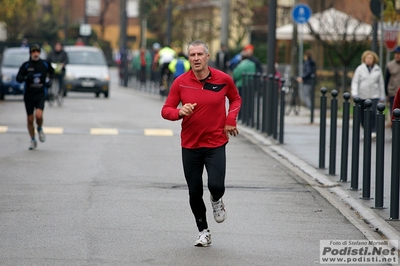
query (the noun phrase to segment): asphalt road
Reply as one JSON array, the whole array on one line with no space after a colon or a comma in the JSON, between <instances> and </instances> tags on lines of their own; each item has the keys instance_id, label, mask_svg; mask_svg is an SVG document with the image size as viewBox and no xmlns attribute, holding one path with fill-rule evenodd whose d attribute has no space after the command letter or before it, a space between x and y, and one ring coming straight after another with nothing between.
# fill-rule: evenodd
<instances>
[{"instance_id":1,"label":"asphalt road","mask_svg":"<svg viewBox=\"0 0 400 266\"><path fill-rule=\"evenodd\" d=\"M294 171L270 155L241 135L231 140L227 147L227 170L225 202L229 217L223 224L213 222L208 190L204 190L213 244L207 248L193 247L198 232L188 204L188 195L181 165L179 129L181 123L162 120L160 113L162 102L157 96L117 86L114 79L109 99L88 94L71 93L65 100L63 107L46 107L44 115L47 138L45 143L38 143L38 150L28 151L29 139L25 123L25 111L21 97L9 97L0 103L0 158L0 265L315 265L319 264L320 239L366 239L365 235Z\"/></svg>"}]
</instances>

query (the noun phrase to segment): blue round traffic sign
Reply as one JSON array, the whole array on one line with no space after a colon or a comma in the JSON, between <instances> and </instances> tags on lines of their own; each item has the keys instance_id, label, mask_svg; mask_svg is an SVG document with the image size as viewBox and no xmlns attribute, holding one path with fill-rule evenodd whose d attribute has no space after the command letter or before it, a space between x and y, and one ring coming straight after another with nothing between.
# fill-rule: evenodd
<instances>
[{"instance_id":1,"label":"blue round traffic sign","mask_svg":"<svg viewBox=\"0 0 400 266\"><path fill-rule=\"evenodd\" d=\"M295 23L300 24L306 23L310 18L312 14L312 11L310 7L306 4L296 4L292 9L292 18Z\"/></svg>"}]
</instances>

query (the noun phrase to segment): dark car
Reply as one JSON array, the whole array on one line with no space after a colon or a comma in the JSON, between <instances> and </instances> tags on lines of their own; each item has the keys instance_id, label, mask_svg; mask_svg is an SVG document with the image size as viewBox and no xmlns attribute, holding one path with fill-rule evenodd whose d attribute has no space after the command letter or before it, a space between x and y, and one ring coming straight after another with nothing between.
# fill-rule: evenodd
<instances>
[{"instance_id":1,"label":"dark car","mask_svg":"<svg viewBox=\"0 0 400 266\"><path fill-rule=\"evenodd\" d=\"M20 67L24 61L28 61L30 56L28 48L13 47L15 48L6 48L3 53L0 69L1 76L0 99L4 99L5 95L20 95L24 93L24 83L20 83L16 81L16 76ZM40 56L42 59L46 59L46 53L43 49Z\"/></svg>"},{"instance_id":2,"label":"dark car","mask_svg":"<svg viewBox=\"0 0 400 266\"><path fill-rule=\"evenodd\" d=\"M67 46L64 48L68 55L68 63L66 66L66 74L64 80L64 85L67 92L75 91L76 92L95 93L97 98L102 93L107 99L109 96L109 87L110 79L109 68L103 52L99 48L90 46Z\"/></svg>"}]
</instances>

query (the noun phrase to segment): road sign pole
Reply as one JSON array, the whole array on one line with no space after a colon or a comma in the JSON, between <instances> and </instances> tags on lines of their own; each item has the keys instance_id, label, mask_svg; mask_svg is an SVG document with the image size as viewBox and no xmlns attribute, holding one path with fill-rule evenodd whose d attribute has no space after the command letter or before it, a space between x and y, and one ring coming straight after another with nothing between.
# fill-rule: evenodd
<instances>
[{"instance_id":1,"label":"road sign pole","mask_svg":"<svg viewBox=\"0 0 400 266\"><path fill-rule=\"evenodd\" d=\"M299 42L299 52L298 57L299 55L298 70L298 75L300 78L303 74L303 50L304 28L304 23L308 23L307 22L310 18L312 13L311 9L308 5L304 4L298 4L293 7L292 12L292 18L293 20L296 24L298 28ZM300 91L302 91L302 83L299 84Z\"/></svg>"},{"instance_id":2,"label":"road sign pole","mask_svg":"<svg viewBox=\"0 0 400 266\"><path fill-rule=\"evenodd\" d=\"M299 32L299 64L298 71L299 75L297 76L302 77L303 75L303 48L304 50L303 45L304 31L303 33L304 27L303 29L304 25L303 24L299 24L298 26ZM301 95L303 92L303 82L299 82L298 85L298 91ZM302 98L302 96L299 97Z\"/></svg>"},{"instance_id":3,"label":"road sign pole","mask_svg":"<svg viewBox=\"0 0 400 266\"><path fill-rule=\"evenodd\" d=\"M299 65L298 69L299 77L302 77L303 73L303 49L304 51L303 42L304 34L303 29L304 31L304 26L303 24L299 24L298 26L299 30ZM301 85L299 86L302 86L302 82Z\"/></svg>"}]
</instances>

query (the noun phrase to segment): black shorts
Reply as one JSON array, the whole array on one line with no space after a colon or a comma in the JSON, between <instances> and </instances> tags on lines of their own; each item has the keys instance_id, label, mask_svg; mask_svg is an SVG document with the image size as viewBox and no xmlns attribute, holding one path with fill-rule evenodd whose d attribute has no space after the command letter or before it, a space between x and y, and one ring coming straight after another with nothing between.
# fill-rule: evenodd
<instances>
[{"instance_id":1,"label":"black shorts","mask_svg":"<svg viewBox=\"0 0 400 266\"><path fill-rule=\"evenodd\" d=\"M25 106L27 114L28 115L32 115L34 112L34 108L43 110L44 109L45 101L45 97L43 96L37 96L35 97L24 97Z\"/></svg>"}]
</instances>

